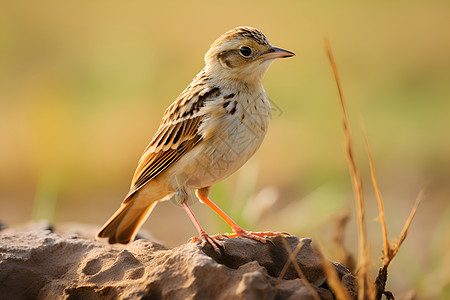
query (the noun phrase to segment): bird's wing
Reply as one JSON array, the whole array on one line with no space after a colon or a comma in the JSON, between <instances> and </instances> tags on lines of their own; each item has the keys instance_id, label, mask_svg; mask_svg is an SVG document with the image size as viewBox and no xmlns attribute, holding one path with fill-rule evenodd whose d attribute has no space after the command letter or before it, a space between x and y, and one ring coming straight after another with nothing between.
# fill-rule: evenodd
<instances>
[{"instance_id":1,"label":"bird's wing","mask_svg":"<svg viewBox=\"0 0 450 300\"><path fill-rule=\"evenodd\" d=\"M173 102L165 112L161 125L143 154L133 177L130 190L124 201L127 202L131 196L149 181L178 161L183 155L197 145L204 138L199 134L198 129L203 119L204 115L201 110L206 101L210 100L218 96L220 92L218 88L211 88L201 84L192 84L182 92L175 102Z\"/></svg>"}]
</instances>

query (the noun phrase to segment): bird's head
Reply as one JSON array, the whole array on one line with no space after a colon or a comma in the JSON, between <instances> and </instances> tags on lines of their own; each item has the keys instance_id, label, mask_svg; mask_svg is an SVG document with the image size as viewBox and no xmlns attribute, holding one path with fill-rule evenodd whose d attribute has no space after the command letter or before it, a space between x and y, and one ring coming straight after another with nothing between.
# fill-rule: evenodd
<instances>
[{"instance_id":1,"label":"bird's head","mask_svg":"<svg viewBox=\"0 0 450 300\"><path fill-rule=\"evenodd\" d=\"M260 83L266 71L274 59L288 57L295 55L294 53L283 49L271 46L268 40L262 32L255 28L249 27L237 27L221 35L211 46L205 55L205 69L208 74L221 80L230 80L241 81L247 83Z\"/></svg>"}]
</instances>

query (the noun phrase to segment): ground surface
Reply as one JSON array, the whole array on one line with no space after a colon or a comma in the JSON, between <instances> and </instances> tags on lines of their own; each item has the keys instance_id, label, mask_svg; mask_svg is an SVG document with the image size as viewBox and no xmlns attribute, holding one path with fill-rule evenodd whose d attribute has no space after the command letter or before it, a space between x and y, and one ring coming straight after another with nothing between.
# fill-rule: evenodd
<instances>
[{"instance_id":1,"label":"ground surface","mask_svg":"<svg viewBox=\"0 0 450 300\"><path fill-rule=\"evenodd\" d=\"M209 245L202 249L198 243L185 244L170 250L158 243L143 239L139 239L127 246L108 245L102 241L86 238L91 233L88 226L61 226L61 231L71 231L70 228L83 228L84 234L59 233L54 227L41 225L29 232L30 226L13 229L6 229L0 232L0 294L7 299L260 299L313 299L311 291L300 277L291 263L281 280L279 276L289 257L289 252L293 252L298 244L302 245L295 259L311 286L322 299L333 299L333 295L326 283L326 278L322 271L320 259L311 248L311 239L300 239L294 236L275 238L265 244L244 238L225 239L221 255L215 253ZM351 294L356 288L355 278L340 263L332 263L342 281Z\"/></svg>"}]
</instances>

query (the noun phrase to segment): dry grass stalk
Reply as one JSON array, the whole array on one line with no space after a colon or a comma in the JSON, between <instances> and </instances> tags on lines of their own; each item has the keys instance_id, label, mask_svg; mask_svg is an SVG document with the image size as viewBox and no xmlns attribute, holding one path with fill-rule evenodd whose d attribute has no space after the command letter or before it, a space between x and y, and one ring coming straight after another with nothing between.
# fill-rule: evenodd
<instances>
[{"instance_id":1,"label":"dry grass stalk","mask_svg":"<svg viewBox=\"0 0 450 300\"><path fill-rule=\"evenodd\" d=\"M403 242L406 238L409 228L424 194L424 189L422 189L419 194L417 198L414 206L408 218L398 239L393 248L389 247L388 251L385 253L389 253L389 255L386 255L383 261L383 266L379 270L378 274L375 281L376 297L377 300L381 300L381 299L384 294L387 300L395 299L393 295L390 291L386 291L385 287L387 282L388 267L397 254ZM380 213L382 209L380 206Z\"/></svg>"},{"instance_id":2,"label":"dry grass stalk","mask_svg":"<svg viewBox=\"0 0 450 300\"><path fill-rule=\"evenodd\" d=\"M406 239L409 228L414 217L417 211L419 205L424 195L425 189L421 189L413 207L407 220L398 239L398 240L394 245L393 249L391 249L392 251L392 255L391 255L389 260L385 260L384 265L383 263L383 268L388 268L393 259L397 254L404 240Z\"/></svg>"},{"instance_id":3,"label":"dry grass stalk","mask_svg":"<svg viewBox=\"0 0 450 300\"><path fill-rule=\"evenodd\" d=\"M285 239L283 237L282 241L289 255L288 260L285 264L277 280L276 285L275 291L272 297L272 300L276 297L278 290L280 281L281 281L291 263L292 263L298 274L300 278L304 281L305 285L311 293L314 299L316 300L320 300L320 297L311 285L304 274L301 270L295 258L304 244L302 241L299 242L294 250L294 251L291 252L289 245Z\"/></svg>"},{"instance_id":4,"label":"dry grass stalk","mask_svg":"<svg viewBox=\"0 0 450 300\"><path fill-rule=\"evenodd\" d=\"M350 171L358 212L358 221L359 263L358 280L359 286L358 299L381 299L382 295L385 295L387 299L394 299L393 295L389 291L385 291L385 287L387 280L387 270L390 264L398 252L403 242L406 238L409 228L424 194L424 190L422 189L408 218L400 235L398 240L393 247L389 244L387 228L385 217L383 202L376 178L373 156L371 150L366 130L363 123L363 131L369 158L372 183L376 194L379 210L379 218L382 229L383 239L383 250L384 256L383 265L380 269L374 285L370 281L368 272L370 267L370 250L368 245L365 225L364 206L364 199L362 193L361 179L358 173L354 159L352 147L352 135L345 107L336 64L333 57L329 43L325 39L325 45L339 93L341 106L343 113L343 119L344 131L346 138L346 153L349 161ZM376 287L376 295L374 289Z\"/></svg>"},{"instance_id":5,"label":"dry grass stalk","mask_svg":"<svg viewBox=\"0 0 450 300\"><path fill-rule=\"evenodd\" d=\"M376 177L374 161L369 141L366 129L363 121L361 119L362 128L367 150L368 152L370 166L371 176L372 183L375 191L379 209L379 220L382 228L383 240L383 248L384 260L385 262L391 260L392 250L389 243L388 236L387 227L385 219L384 207L383 202L377 181Z\"/></svg>"},{"instance_id":6,"label":"dry grass stalk","mask_svg":"<svg viewBox=\"0 0 450 300\"><path fill-rule=\"evenodd\" d=\"M306 286L311 293L314 299L319 300L320 300L320 298L316 291L313 289L297 262L296 257L298 253L302 247L304 243L301 241L297 244L296 248L291 252L289 245L286 239L282 239L284 246L289 254L289 260L293 265L296 271L300 278L304 281Z\"/></svg>"},{"instance_id":7,"label":"dry grass stalk","mask_svg":"<svg viewBox=\"0 0 450 300\"><path fill-rule=\"evenodd\" d=\"M407 233L424 193L423 188L420 192L417 198L414 206L406 222L397 242L396 242L392 248L389 242L383 202L376 177L374 161L366 129L363 122L362 123L364 137L369 158L372 183L377 197L379 212L379 218L382 229L383 237L383 253L384 255L383 264L379 271L378 275L375 281L376 299L381 299L383 294L388 299L394 299L394 298L391 292L385 290L387 279L387 273L389 265L397 254L403 241L406 239Z\"/></svg>"},{"instance_id":8,"label":"dry grass stalk","mask_svg":"<svg viewBox=\"0 0 450 300\"><path fill-rule=\"evenodd\" d=\"M325 257L323 254L322 248L320 244L319 243L319 248L317 252L321 260L323 269L325 273L327 278L327 282L329 286L333 291L337 299L341 300L342 299L346 300L348 299L352 299L348 294L346 290L343 286L338 276L336 271L331 264Z\"/></svg>"},{"instance_id":9,"label":"dry grass stalk","mask_svg":"<svg viewBox=\"0 0 450 300\"><path fill-rule=\"evenodd\" d=\"M350 210L346 208L336 219L336 228L335 235L333 239L336 246L336 249L338 260L342 263L354 274L356 268L355 261L353 256L347 249L344 244L345 229L350 219Z\"/></svg>"},{"instance_id":10,"label":"dry grass stalk","mask_svg":"<svg viewBox=\"0 0 450 300\"><path fill-rule=\"evenodd\" d=\"M358 221L358 241L359 245L358 250L358 285L359 283L358 299L374 299L375 293L373 285L370 281L369 275L370 261L370 248L367 241L367 236L365 222L365 205L363 196L361 179L355 163L353 151L352 134L345 106L343 95L340 84L337 67L333 57L331 49L328 40L325 39L325 46L331 65L338 90L343 114L343 123L346 140L346 152L349 164L353 188L357 205Z\"/></svg>"}]
</instances>

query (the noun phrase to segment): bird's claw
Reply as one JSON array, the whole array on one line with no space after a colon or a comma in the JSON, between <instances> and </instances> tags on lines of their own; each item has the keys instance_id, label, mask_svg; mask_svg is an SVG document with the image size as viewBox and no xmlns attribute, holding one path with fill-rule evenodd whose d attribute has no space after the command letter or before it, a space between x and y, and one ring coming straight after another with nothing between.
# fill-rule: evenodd
<instances>
[{"instance_id":1,"label":"bird's claw","mask_svg":"<svg viewBox=\"0 0 450 300\"><path fill-rule=\"evenodd\" d=\"M220 250L219 247L224 247L223 242L219 239L227 238L231 238L242 237L252 239L258 241L262 243L272 242L266 238L271 237L275 237L280 236L284 237L286 236L290 236L290 234L282 232L274 232L270 231L260 232L255 232L247 231L241 228L236 228L233 233L217 234L213 236L210 236L204 232L200 234L200 237L191 237L188 241L188 243L193 243L201 241L202 248L207 244L211 245L216 253L220 254Z\"/></svg>"},{"instance_id":2,"label":"bird's claw","mask_svg":"<svg viewBox=\"0 0 450 300\"><path fill-rule=\"evenodd\" d=\"M204 232L202 233L201 233L200 237L193 237L188 240L188 243L193 243L201 241L201 246L203 247L207 244L211 245L215 252L219 254L221 253L219 247L223 247L223 243L217 239L219 238L223 238L224 236L219 234L215 236L210 236Z\"/></svg>"}]
</instances>

